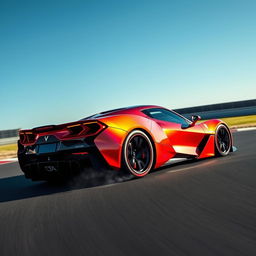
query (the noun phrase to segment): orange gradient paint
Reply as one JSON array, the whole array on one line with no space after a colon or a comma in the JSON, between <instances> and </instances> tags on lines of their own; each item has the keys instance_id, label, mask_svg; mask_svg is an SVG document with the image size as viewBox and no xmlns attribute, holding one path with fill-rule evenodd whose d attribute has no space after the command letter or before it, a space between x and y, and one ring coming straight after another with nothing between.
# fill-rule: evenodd
<instances>
[{"instance_id":1,"label":"orange gradient paint","mask_svg":"<svg viewBox=\"0 0 256 256\"><path fill-rule=\"evenodd\" d=\"M185 157L186 158L202 158L214 156L215 152L214 141L214 136L216 128L219 124L226 124L219 120L210 120L183 128L181 124L153 119L142 112L143 110L153 108L164 108L157 106L149 105L120 109L101 113L79 121L61 125L41 127L30 130L24 130L20 131L20 141L22 145L26 146L35 144L39 137L49 135L53 135L60 140L83 139L89 137L93 137L93 142L100 153L109 165L115 169L120 169L122 166L122 154L124 142L130 132L136 129L144 131L148 136L152 142L155 154L154 164L154 168L160 167L173 158ZM86 152L76 152L72 154L86 155L91 154ZM93 126L95 130L90 133Z\"/></svg>"}]
</instances>

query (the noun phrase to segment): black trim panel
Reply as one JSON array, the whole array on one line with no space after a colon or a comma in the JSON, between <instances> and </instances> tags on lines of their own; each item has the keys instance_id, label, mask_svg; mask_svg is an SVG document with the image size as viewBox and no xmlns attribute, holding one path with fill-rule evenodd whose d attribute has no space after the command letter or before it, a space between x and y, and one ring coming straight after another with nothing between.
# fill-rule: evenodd
<instances>
[{"instance_id":1,"label":"black trim panel","mask_svg":"<svg viewBox=\"0 0 256 256\"><path fill-rule=\"evenodd\" d=\"M201 141L198 146L196 150L196 152L199 156L201 154L207 143L211 135L212 134L206 134Z\"/></svg>"}]
</instances>

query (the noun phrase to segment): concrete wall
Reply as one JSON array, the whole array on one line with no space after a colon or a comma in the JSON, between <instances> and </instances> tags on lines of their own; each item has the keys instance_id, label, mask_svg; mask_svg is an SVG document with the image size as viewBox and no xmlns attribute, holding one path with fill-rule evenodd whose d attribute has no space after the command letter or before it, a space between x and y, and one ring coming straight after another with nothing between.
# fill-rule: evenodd
<instances>
[{"instance_id":1,"label":"concrete wall","mask_svg":"<svg viewBox=\"0 0 256 256\"><path fill-rule=\"evenodd\" d=\"M206 105L193 107L178 109L175 110L175 111L187 117L189 117L192 115L199 115L204 119L220 118L227 117L231 117L249 115L256 115L256 99L252 99L254 100L241 101L225 103Z\"/></svg>"},{"instance_id":2,"label":"concrete wall","mask_svg":"<svg viewBox=\"0 0 256 256\"><path fill-rule=\"evenodd\" d=\"M18 135L19 129L13 129L9 130L1 130L0 133L0 145L5 145L10 144L17 143L18 137Z\"/></svg>"},{"instance_id":3,"label":"concrete wall","mask_svg":"<svg viewBox=\"0 0 256 256\"><path fill-rule=\"evenodd\" d=\"M12 129L10 130L1 130L0 133L0 139L6 138L17 137L18 135L18 133L19 129Z\"/></svg>"}]
</instances>

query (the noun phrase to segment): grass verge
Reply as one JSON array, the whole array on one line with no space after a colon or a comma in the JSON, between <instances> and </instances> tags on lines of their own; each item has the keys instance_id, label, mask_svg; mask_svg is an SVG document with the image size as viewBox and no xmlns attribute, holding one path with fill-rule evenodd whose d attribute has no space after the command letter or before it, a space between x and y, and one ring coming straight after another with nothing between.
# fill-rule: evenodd
<instances>
[{"instance_id":1,"label":"grass verge","mask_svg":"<svg viewBox=\"0 0 256 256\"><path fill-rule=\"evenodd\" d=\"M248 116L244 116L234 117L222 118L220 119L227 123L229 127L233 128L237 128L248 127L256 126L256 115L252 115Z\"/></svg>"},{"instance_id":2,"label":"grass verge","mask_svg":"<svg viewBox=\"0 0 256 256\"><path fill-rule=\"evenodd\" d=\"M10 144L6 145L0 145L0 159L13 158L17 157L17 144Z\"/></svg>"}]
</instances>

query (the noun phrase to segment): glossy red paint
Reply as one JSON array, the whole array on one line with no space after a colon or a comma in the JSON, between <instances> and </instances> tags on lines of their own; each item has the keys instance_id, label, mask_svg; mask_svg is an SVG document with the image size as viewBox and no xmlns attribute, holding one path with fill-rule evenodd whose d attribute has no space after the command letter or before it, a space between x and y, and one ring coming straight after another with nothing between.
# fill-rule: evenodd
<instances>
[{"instance_id":1,"label":"glossy red paint","mask_svg":"<svg viewBox=\"0 0 256 256\"><path fill-rule=\"evenodd\" d=\"M20 131L20 142L25 146L34 145L40 136L54 135L59 140L67 140L90 137L94 137L94 143L100 153L106 161L108 165L119 170L122 166L122 153L124 141L129 133L136 129L142 130L148 135L152 142L155 153L154 169L163 165L168 161L173 158L181 156L191 158L202 158L214 156L215 152L214 147L214 136L216 128L219 124L224 123L220 120L211 120L185 128L180 125L182 124L153 119L143 113L142 110L153 108L160 108L162 107L151 105L121 109L114 111L104 112L79 121L55 126L51 126L41 127L30 130L24 130ZM202 143L206 135L209 137L205 143ZM74 154L88 154L85 152L75 152Z\"/></svg>"},{"instance_id":2,"label":"glossy red paint","mask_svg":"<svg viewBox=\"0 0 256 256\"><path fill-rule=\"evenodd\" d=\"M202 152L199 154L198 159L200 159L214 156L215 154L214 136L215 135L210 135L204 148Z\"/></svg>"},{"instance_id":3,"label":"glossy red paint","mask_svg":"<svg viewBox=\"0 0 256 256\"><path fill-rule=\"evenodd\" d=\"M172 158L179 154L186 156L200 158L214 156L215 152L214 145L214 139L211 137L205 146L202 152L197 152L198 146L206 134L214 134L217 126L221 123L224 123L220 120L210 120L185 129L181 127L181 124L151 119L143 113L141 111L145 109L159 107L152 105L150 106L140 106L135 108L122 110L97 116L94 118L106 124L109 128L98 137L102 137L101 143L95 143L104 156L109 165L116 168L121 168L122 145L126 136L134 129L140 129L146 132L152 140L154 144L156 156L154 169L160 167ZM115 129L111 131L109 129L110 127ZM116 140L112 139L114 138L119 138ZM107 136L104 139L103 136ZM108 142L114 142L113 144Z\"/></svg>"},{"instance_id":4,"label":"glossy red paint","mask_svg":"<svg viewBox=\"0 0 256 256\"><path fill-rule=\"evenodd\" d=\"M121 166L122 146L127 134L127 132L121 129L109 127L107 129L97 136L94 141L96 146L97 147L104 158L109 165L114 168L117 169L121 168Z\"/></svg>"}]
</instances>

